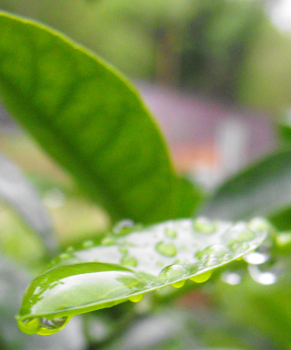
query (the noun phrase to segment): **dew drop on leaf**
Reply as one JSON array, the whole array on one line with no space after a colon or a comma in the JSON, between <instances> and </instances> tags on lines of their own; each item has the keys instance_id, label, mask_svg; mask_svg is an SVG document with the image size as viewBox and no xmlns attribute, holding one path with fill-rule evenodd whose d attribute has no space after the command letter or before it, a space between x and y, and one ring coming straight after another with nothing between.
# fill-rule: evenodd
<instances>
[{"instance_id":1,"label":"dew drop on leaf","mask_svg":"<svg viewBox=\"0 0 291 350\"><path fill-rule=\"evenodd\" d=\"M167 228L166 227L165 232L166 236L173 239L176 238L177 238L177 231Z\"/></svg>"},{"instance_id":2,"label":"dew drop on leaf","mask_svg":"<svg viewBox=\"0 0 291 350\"><path fill-rule=\"evenodd\" d=\"M48 335L56 333L60 330L69 322L70 318L68 317L56 317L52 319L43 318L37 317L33 318L32 318L24 320L19 320L18 323L20 330L27 334L31 334Z\"/></svg>"},{"instance_id":3,"label":"dew drop on leaf","mask_svg":"<svg viewBox=\"0 0 291 350\"><path fill-rule=\"evenodd\" d=\"M136 267L138 264L138 262L136 258L131 256L125 255L127 256L123 256L121 260L121 264L124 265L132 267Z\"/></svg>"},{"instance_id":4,"label":"dew drop on leaf","mask_svg":"<svg viewBox=\"0 0 291 350\"><path fill-rule=\"evenodd\" d=\"M181 278L187 273L187 271L183 266L179 265L172 265L164 268L160 273L158 277L158 280L162 282L170 281L173 280Z\"/></svg>"},{"instance_id":5,"label":"dew drop on leaf","mask_svg":"<svg viewBox=\"0 0 291 350\"><path fill-rule=\"evenodd\" d=\"M132 296L129 298L129 301L136 303L142 300L144 296L143 294L140 294Z\"/></svg>"},{"instance_id":6,"label":"dew drop on leaf","mask_svg":"<svg viewBox=\"0 0 291 350\"><path fill-rule=\"evenodd\" d=\"M109 237L104 237L101 242L101 245L107 246L112 245L116 242L115 241L113 238Z\"/></svg>"},{"instance_id":7,"label":"dew drop on leaf","mask_svg":"<svg viewBox=\"0 0 291 350\"><path fill-rule=\"evenodd\" d=\"M177 248L173 243L169 243L161 241L156 245L156 250L161 254L168 257L172 257L176 255L177 253Z\"/></svg>"},{"instance_id":8,"label":"dew drop on leaf","mask_svg":"<svg viewBox=\"0 0 291 350\"><path fill-rule=\"evenodd\" d=\"M119 252L123 254L128 254L128 249L126 247L122 246L119 247Z\"/></svg>"},{"instance_id":9,"label":"dew drop on leaf","mask_svg":"<svg viewBox=\"0 0 291 350\"><path fill-rule=\"evenodd\" d=\"M200 218L196 218L193 222L193 226L195 231L207 234L211 234L215 232L217 228L217 226L216 222L211 221L206 218L202 217L198 217Z\"/></svg>"},{"instance_id":10,"label":"dew drop on leaf","mask_svg":"<svg viewBox=\"0 0 291 350\"><path fill-rule=\"evenodd\" d=\"M196 283L202 283L206 281L210 278L212 274L212 270L209 270L201 274L199 274L190 278L190 280Z\"/></svg>"},{"instance_id":11,"label":"dew drop on leaf","mask_svg":"<svg viewBox=\"0 0 291 350\"><path fill-rule=\"evenodd\" d=\"M175 283L174 283L171 285L175 288L180 288L184 286L185 282L185 280L181 281L179 281Z\"/></svg>"}]
</instances>

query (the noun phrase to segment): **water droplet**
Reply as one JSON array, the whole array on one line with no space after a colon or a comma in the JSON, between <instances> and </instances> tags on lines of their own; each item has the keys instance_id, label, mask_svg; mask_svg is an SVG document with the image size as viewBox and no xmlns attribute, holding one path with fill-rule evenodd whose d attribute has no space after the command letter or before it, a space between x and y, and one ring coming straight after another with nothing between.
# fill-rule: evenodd
<instances>
[{"instance_id":1,"label":"water droplet","mask_svg":"<svg viewBox=\"0 0 291 350\"><path fill-rule=\"evenodd\" d=\"M215 232L217 228L217 223L210 220L204 217L199 217L193 221L193 224L194 230L200 232L200 233L211 234Z\"/></svg>"},{"instance_id":2,"label":"water droplet","mask_svg":"<svg viewBox=\"0 0 291 350\"><path fill-rule=\"evenodd\" d=\"M138 262L136 258L131 256L123 256L121 260L121 264L124 265L132 267L136 267L138 264Z\"/></svg>"},{"instance_id":3,"label":"water droplet","mask_svg":"<svg viewBox=\"0 0 291 350\"><path fill-rule=\"evenodd\" d=\"M242 278L240 274L233 272L224 272L221 276L222 281L223 281L228 284L233 285L237 285L241 282Z\"/></svg>"},{"instance_id":4,"label":"water droplet","mask_svg":"<svg viewBox=\"0 0 291 350\"><path fill-rule=\"evenodd\" d=\"M73 246L69 246L66 248L66 252L68 253L72 253L74 250Z\"/></svg>"},{"instance_id":5,"label":"water droplet","mask_svg":"<svg viewBox=\"0 0 291 350\"><path fill-rule=\"evenodd\" d=\"M101 245L103 245L107 246L115 244L115 240L111 237L104 237L101 242Z\"/></svg>"},{"instance_id":6,"label":"water droplet","mask_svg":"<svg viewBox=\"0 0 291 350\"><path fill-rule=\"evenodd\" d=\"M70 254L66 253L62 253L59 255L59 259L62 260L68 259L72 256Z\"/></svg>"},{"instance_id":7,"label":"water droplet","mask_svg":"<svg viewBox=\"0 0 291 350\"><path fill-rule=\"evenodd\" d=\"M52 319L43 318L37 317L33 318L32 318L24 320L19 320L18 323L20 330L27 334L33 334L48 335L53 334L59 331L60 330L69 322L70 318L68 317L56 317Z\"/></svg>"},{"instance_id":8,"label":"water droplet","mask_svg":"<svg viewBox=\"0 0 291 350\"><path fill-rule=\"evenodd\" d=\"M87 240L82 243L83 248L89 248L93 246L94 246L94 242L91 240Z\"/></svg>"},{"instance_id":9,"label":"water droplet","mask_svg":"<svg viewBox=\"0 0 291 350\"><path fill-rule=\"evenodd\" d=\"M187 272L187 271L183 266L179 265L171 265L166 267L159 273L158 280L162 282L164 282L178 279L183 277Z\"/></svg>"},{"instance_id":10,"label":"water droplet","mask_svg":"<svg viewBox=\"0 0 291 350\"><path fill-rule=\"evenodd\" d=\"M249 248L249 244L247 243L255 238L255 236L253 232L246 230L245 230L241 232L237 232L236 230L232 230L230 235L227 245L231 250L235 251L244 250L248 250Z\"/></svg>"},{"instance_id":11,"label":"water droplet","mask_svg":"<svg viewBox=\"0 0 291 350\"><path fill-rule=\"evenodd\" d=\"M257 252L251 252L244 256L243 259L248 263L254 265L259 265L264 263L268 261L269 257L267 254L265 254Z\"/></svg>"},{"instance_id":12,"label":"water droplet","mask_svg":"<svg viewBox=\"0 0 291 350\"><path fill-rule=\"evenodd\" d=\"M161 241L156 245L156 247L157 251L163 255L168 257L172 257L176 255L177 254L177 250L176 246L172 243L168 243Z\"/></svg>"},{"instance_id":13,"label":"water droplet","mask_svg":"<svg viewBox=\"0 0 291 350\"><path fill-rule=\"evenodd\" d=\"M268 231L272 229L271 224L267 221L262 218L253 218L248 224L248 228L253 231Z\"/></svg>"},{"instance_id":14,"label":"water droplet","mask_svg":"<svg viewBox=\"0 0 291 350\"><path fill-rule=\"evenodd\" d=\"M134 223L132 220L126 219L121 221L114 226L112 230L114 234L119 235L124 235L129 233L133 231L134 227Z\"/></svg>"},{"instance_id":15,"label":"water droplet","mask_svg":"<svg viewBox=\"0 0 291 350\"><path fill-rule=\"evenodd\" d=\"M210 278L212 274L212 270L209 270L205 272L194 276L190 278L190 280L196 283L202 283L206 281Z\"/></svg>"},{"instance_id":16,"label":"water droplet","mask_svg":"<svg viewBox=\"0 0 291 350\"><path fill-rule=\"evenodd\" d=\"M175 288L180 288L184 286L185 284L185 280L181 281L179 281L175 283L174 283L171 285Z\"/></svg>"},{"instance_id":17,"label":"water droplet","mask_svg":"<svg viewBox=\"0 0 291 350\"><path fill-rule=\"evenodd\" d=\"M134 295L129 298L129 301L136 303L142 300L144 296L144 294L137 294L139 295Z\"/></svg>"},{"instance_id":18,"label":"water droplet","mask_svg":"<svg viewBox=\"0 0 291 350\"><path fill-rule=\"evenodd\" d=\"M123 254L128 254L128 249L126 247L122 246L119 247L119 252Z\"/></svg>"},{"instance_id":19,"label":"water droplet","mask_svg":"<svg viewBox=\"0 0 291 350\"><path fill-rule=\"evenodd\" d=\"M36 318L31 318L24 320L18 320L18 326L20 330L24 333L29 334L36 334L40 327L40 320L37 316Z\"/></svg>"},{"instance_id":20,"label":"water droplet","mask_svg":"<svg viewBox=\"0 0 291 350\"><path fill-rule=\"evenodd\" d=\"M218 244L214 244L216 245L211 245L196 253L196 257L202 260L207 260L211 257L220 258L218 259L226 260L230 255L230 251L226 246Z\"/></svg>"},{"instance_id":21,"label":"water droplet","mask_svg":"<svg viewBox=\"0 0 291 350\"><path fill-rule=\"evenodd\" d=\"M174 239L177 238L177 233L176 231L169 228L166 228L165 231L165 235L170 238Z\"/></svg>"}]
</instances>

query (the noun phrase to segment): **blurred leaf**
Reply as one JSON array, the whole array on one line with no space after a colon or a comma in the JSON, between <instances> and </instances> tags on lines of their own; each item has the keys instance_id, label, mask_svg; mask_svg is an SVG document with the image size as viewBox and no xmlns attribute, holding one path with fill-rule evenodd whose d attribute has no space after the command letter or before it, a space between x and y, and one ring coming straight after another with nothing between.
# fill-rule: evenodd
<instances>
[{"instance_id":1,"label":"blurred leaf","mask_svg":"<svg viewBox=\"0 0 291 350\"><path fill-rule=\"evenodd\" d=\"M148 227L144 229L120 224L114 229L112 234L105 237L99 246L94 245L94 241L84 241L82 250L75 250L71 247L48 266L48 270L35 279L25 293L21 309L17 317L20 329L29 334L52 334L63 328L72 316L78 314L109 307L128 300L135 302L141 300L143 293L153 291L165 286L172 285L177 288L182 287L185 280L191 278L196 282L205 282L210 276L211 270L230 262L257 248L266 237L267 223L261 219L254 219L248 223L240 222L234 225L229 222L210 222L202 218L198 218L194 220L188 219L171 221Z\"/></svg>"},{"instance_id":2,"label":"blurred leaf","mask_svg":"<svg viewBox=\"0 0 291 350\"><path fill-rule=\"evenodd\" d=\"M176 214L175 218L184 218L192 216L195 211L196 211L198 206L205 197L206 195L202 188L198 188L198 186L191 181L184 177L176 177L174 195L175 200Z\"/></svg>"},{"instance_id":3,"label":"blurred leaf","mask_svg":"<svg viewBox=\"0 0 291 350\"><path fill-rule=\"evenodd\" d=\"M47 247L54 250L56 246L52 236L52 226L48 215L40 199L32 186L21 173L19 169L13 164L2 156L0 154L0 197L14 208L22 217L28 225L35 231L41 235L45 242Z\"/></svg>"},{"instance_id":4,"label":"blurred leaf","mask_svg":"<svg viewBox=\"0 0 291 350\"><path fill-rule=\"evenodd\" d=\"M51 155L72 173L94 201L100 201L112 216L116 219L129 217L142 222L153 222L175 217L173 206L173 171L164 141L155 123L136 92L121 75L99 59L60 35L37 24L1 13L0 18L0 80L1 94L6 105L20 122L27 128L47 151Z\"/></svg>"},{"instance_id":5,"label":"blurred leaf","mask_svg":"<svg viewBox=\"0 0 291 350\"><path fill-rule=\"evenodd\" d=\"M276 124L277 130L283 144L291 145L291 120L290 115L291 117L291 111L288 112L290 113L283 116L282 116L276 120Z\"/></svg>"},{"instance_id":6,"label":"blurred leaf","mask_svg":"<svg viewBox=\"0 0 291 350\"><path fill-rule=\"evenodd\" d=\"M267 157L235 175L224 183L218 189L202 210L202 214L208 217L231 220L247 219L255 215L260 215L270 217L283 209L286 210L291 206L291 150L283 150ZM289 216L289 224L291 227L291 219Z\"/></svg>"}]
</instances>

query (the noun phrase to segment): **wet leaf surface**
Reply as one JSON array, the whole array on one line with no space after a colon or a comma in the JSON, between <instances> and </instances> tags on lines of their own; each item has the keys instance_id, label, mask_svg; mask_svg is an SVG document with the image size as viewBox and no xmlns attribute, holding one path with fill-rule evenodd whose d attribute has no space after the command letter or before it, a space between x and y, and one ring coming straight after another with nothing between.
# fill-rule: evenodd
<instances>
[{"instance_id":1,"label":"wet leaf surface","mask_svg":"<svg viewBox=\"0 0 291 350\"><path fill-rule=\"evenodd\" d=\"M113 229L113 233L106 235L101 244L96 245L94 241L86 240L80 248L68 247L67 251L52 261L45 272L37 277L31 284L25 293L21 309L17 317L21 330L28 333L51 334L61 329L69 320L74 315L113 306L128 300L135 302L141 300L143 294L170 285L182 288L184 280L191 279L195 282L205 282L210 276L211 270L237 259L258 247L265 238L269 227L268 223L261 219L254 219L247 223L239 222L235 224L219 221L213 222L203 218L170 221L147 227L135 226L128 220L121 222Z\"/></svg>"}]
</instances>

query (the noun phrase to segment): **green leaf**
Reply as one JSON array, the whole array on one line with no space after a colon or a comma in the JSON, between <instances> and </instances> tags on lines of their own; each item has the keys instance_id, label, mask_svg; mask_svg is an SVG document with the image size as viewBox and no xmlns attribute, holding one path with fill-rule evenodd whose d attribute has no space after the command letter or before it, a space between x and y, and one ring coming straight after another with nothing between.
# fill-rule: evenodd
<instances>
[{"instance_id":1,"label":"green leaf","mask_svg":"<svg viewBox=\"0 0 291 350\"><path fill-rule=\"evenodd\" d=\"M120 74L100 59L56 32L32 22L0 12L0 93L5 104L21 124L25 126L47 152L64 167L71 172L93 200L101 202L114 219L131 218L140 222L149 223L175 217L173 206L173 170L164 141L154 121L135 90Z\"/></svg>"},{"instance_id":2,"label":"green leaf","mask_svg":"<svg viewBox=\"0 0 291 350\"><path fill-rule=\"evenodd\" d=\"M46 247L53 251L57 248L52 236L53 229L48 214L36 192L32 186L21 173L17 166L13 164L4 157L0 155L0 198L2 199L14 208L24 220L28 226L38 233L43 239L46 245Z\"/></svg>"},{"instance_id":3,"label":"green leaf","mask_svg":"<svg viewBox=\"0 0 291 350\"><path fill-rule=\"evenodd\" d=\"M282 150L265 158L259 162L240 172L223 184L216 192L202 210L202 214L211 218L217 218L229 220L249 219L250 217L260 215L270 217L276 213L287 210L291 205L291 150Z\"/></svg>"},{"instance_id":4,"label":"green leaf","mask_svg":"<svg viewBox=\"0 0 291 350\"><path fill-rule=\"evenodd\" d=\"M277 128L278 134L280 137L282 142L290 146L291 142L291 119L288 114L284 115L277 119L275 124Z\"/></svg>"},{"instance_id":5,"label":"green leaf","mask_svg":"<svg viewBox=\"0 0 291 350\"><path fill-rule=\"evenodd\" d=\"M81 250L70 247L50 264L47 271L37 277L31 284L25 293L21 309L17 317L20 329L26 333L51 334L56 332L64 326L73 315L109 307L128 300L135 302L141 300L143 294L170 285L177 287L182 287L185 280L190 278L195 282L204 282L211 276L211 270L232 261L257 248L265 238L268 225L263 219L254 219L248 223L240 222L234 225L229 222L211 222L203 218L170 221L144 228L138 227L131 227L129 222L120 223L113 232L102 240L101 245L95 245L93 241L85 241Z\"/></svg>"}]
</instances>

